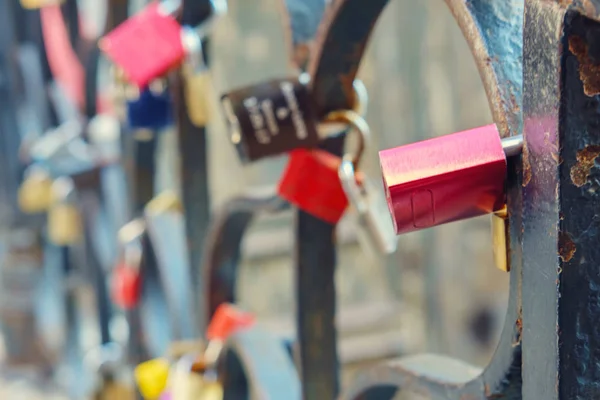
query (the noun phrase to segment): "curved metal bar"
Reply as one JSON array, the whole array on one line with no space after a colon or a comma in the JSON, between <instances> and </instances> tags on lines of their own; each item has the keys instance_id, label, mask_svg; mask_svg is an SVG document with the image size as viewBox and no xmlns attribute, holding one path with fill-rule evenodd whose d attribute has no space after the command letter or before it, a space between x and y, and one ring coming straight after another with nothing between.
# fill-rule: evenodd
<instances>
[{"instance_id":1,"label":"curved metal bar","mask_svg":"<svg viewBox=\"0 0 600 400\"><path fill-rule=\"evenodd\" d=\"M263 213L276 213L288 208L289 204L278 197L274 191L266 195L256 195L250 194L232 199L225 203L220 210L213 214L213 218L207 233L204 256L200 269L206 287L200 292L203 313L202 317L206 325L219 305L225 302L235 302L235 286L241 254L241 246L243 237L254 218Z\"/></svg>"},{"instance_id":2,"label":"curved metal bar","mask_svg":"<svg viewBox=\"0 0 600 400\"><path fill-rule=\"evenodd\" d=\"M189 262L185 235L184 218L182 214L175 210L161 210L155 213L147 208L145 214L146 228L156 259L160 283L165 297L168 308L172 340L191 340L197 338L200 333L198 329L195 312L196 299L192 290L191 269Z\"/></svg>"},{"instance_id":3,"label":"curved metal bar","mask_svg":"<svg viewBox=\"0 0 600 400\"><path fill-rule=\"evenodd\" d=\"M489 366L474 380L471 368L458 368L456 362L447 362L439 358L419 358L390 363L360 377L342 398L391 399L399 389L423 393L440 398L457 398L461 396L476 398L488 398L501 395L507 398L520 398L521 371L521 252L520 213L511 211L520 209L519 165L511 165L511 175L508 199L511 231L511 257L514 268L511 277L511 298L504 328L498 348ZM502 2L485 0L464 2L448 0L447 4L458 22L474 53L496 122L504 136L520 133L521 119L519 114L521 97L521 27L523 4L517 1ZM371 31L388 0L372 1L368 3L357 0L339 0L333 4L331 11L326 17L319 37L317 55L310 64L313 94L321 115L333 110L352 107L353 100L352 85ZM466 373L453 374L462 369ZM438 365L436 369L423 368L433 366Z\"/></svg>"},{"instance_id":4,"label":"curved metal bar","mask_svg":"<svg viewBox=\"0 0 600 400\"><path fill-rule=\"evenodd\" d=\"M496 0L445 0L467 39L472 50L488 95L495 122L496 122L503 137L519 133L522 124L520 115L522 78L521 73L521 37L523 14L523 0L500 1ZM358 0L339 0L334 2L329 13L325 17L321 35L317 37L316 55L310 63L309 70L312 77L312 90L320 115L324 115L333 110L350 108L354 102L352 84L355 78L374 23L390 0L376 0L365 2Z\"/></svg>"},{"instance_id":5,"label":"curved metal bar","mask_svg":"<svg viewBox=\"0 0 600 400\"><path fill-rule=\"evenodd\" d=\"M281 339L270 334L256 326L250 328L240 331L229 338L224 349L224 363L221 367L223 371L224 385L224 400L237 400L241 399L258 400L278 399L301 400L301 387L295 367L284 344Z\"/></svg>"}]
</instances>

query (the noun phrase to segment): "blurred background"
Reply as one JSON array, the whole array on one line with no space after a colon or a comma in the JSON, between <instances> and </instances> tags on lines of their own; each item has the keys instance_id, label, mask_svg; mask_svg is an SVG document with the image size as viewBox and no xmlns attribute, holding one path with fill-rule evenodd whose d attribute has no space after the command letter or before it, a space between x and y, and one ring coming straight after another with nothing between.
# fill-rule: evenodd
<instances>
[{"instance_id":1,"label":"blurred background","mask_svg":"<svg viewBox=\"0 0 600 400\"><path fill-rule=\"evenodd\" d=\"M384 358L426 351L450 355L484 367L493 352L502 327L508 294L508 275L493 266L489 216L401 236L397 253L387 257L368 254L359 246L353 225L345 220L338 226L339 260L337 274L338 317L341 359L344 365L344 379L348 379L356 368ZM369 92L367 119L373 134L373 140L362 163L363 169L374 182L380 182L377 150L492 123L487 101L474 61L458 27L445 5L440 0L424 0L419 2L392 1L377 26L359 73ZM214 110L219 95L231 89L264 80L295 74L288 63L284 26L275 0L229 0L229 13L213 34L211 59L215 83ZM272 330L285 334L293 334L294 310L292 212L258 219L244 239L242 275L237 288L242 306L252 312ZM210 185L214 208L250 187L269 187L276 183L285 164L285 156L242 167L229 140L224 119L220 116L213 119L209 128L210 162ZM8 335L21 335L35 328L34 316L11 311L20 291L19 282L3 279L1 297L5 353L10 353ZM175 171L177 146L175 134L167 133L163 138L163 156L173 168L159 171L159 187L178 190L179 185ZM102 22L104 11L99 0L81 0L82 9ZM16 237L13 232L11 240L27 242L28 236ZM3 272L12 261L4 257ZM0 383L0 398L19 398L3 395ZM4 234L3 246L9 240Z\"/></svg>"}]
</instances>

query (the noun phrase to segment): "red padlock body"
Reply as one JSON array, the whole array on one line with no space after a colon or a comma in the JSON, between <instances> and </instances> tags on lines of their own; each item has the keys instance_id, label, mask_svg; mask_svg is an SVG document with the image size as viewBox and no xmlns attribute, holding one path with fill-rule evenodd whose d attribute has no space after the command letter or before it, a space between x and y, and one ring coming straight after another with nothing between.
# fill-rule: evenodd
<instances>
[{"instance_id":1,"label":"red padlock body","mask_svg":"<svg viewBox=\"0 0 600 400\"><path fill-rule=\"evenodd\" d=\"M478 128L381 151L379 155L388 205L397 234L405 233L489 213L501 208L505 201L506 158L496 126L489 125Z\"/></svg>"},{"instance_id":2,"label":"red padlock body","mask_svg":"<svg viewBox=\"0 0 600 400\"><path fill-rule=\"evenodd\" d=\"M321 150L297 149L290 152L288 163L278 187L278 194L283 198L300 209L331 224L336 224L340 220L348 206L348 200L339 178L338 171L341 162L341 158Z\"/></svg>"},{"instance_id":3,"label":"red padlock body","mask_svg":"<svg viewBox=\"0 0 600 400\"><path fill-rule=\"evenodd\" d=\"M139 304L141 293L141 278L138 269L134 268L125 264L118 264L113 272L112 287L112 295L113 303L119 307L126 310L134 308Z\"/></svg>"},{"instance_id":4,"label":"red padlock body","mask_svg":"<svg viewBox=\"0 0 600 400\"><path fill-rule=\"evenodd\" d=\"M159 2L153 2L140 12L124 22L104 37L100 43L100 47L106 54L124 73L127 80L140 88L147 86L151 81L163 75L173 68L181 64L186 54L181 37L182 29L174 17L161 12Z\"/></svg>"},{"instance_id":5,"label":"red padlock body","mask_svg":"<svg viewBox=\"0 0 600 400\"><path fill-rule=\"evenodd\" d=\"M223 341L238 330L251 326L255 320L253 315L249 313L240 310L231 304L223 303L217 309L213 317L208 326L206 336L208 340L219 340Z\"/></svg>"}]
</instances>

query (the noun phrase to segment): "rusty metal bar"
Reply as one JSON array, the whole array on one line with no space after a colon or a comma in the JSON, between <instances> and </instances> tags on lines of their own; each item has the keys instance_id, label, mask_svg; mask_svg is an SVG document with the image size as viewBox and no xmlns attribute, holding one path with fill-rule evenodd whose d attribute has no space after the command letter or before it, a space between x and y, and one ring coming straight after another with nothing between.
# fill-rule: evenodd
<instances>
[{"instance_id":1,"label":"rusty metal bar","mask_svg":"<svg viewBox=\"0 0 600 400\"><path fill-rule=\"evenodd\" d=\"M600 248L597 234L600 221L598 214L600 207L598 156L600 152L598 81L600 77L598 43L600 1L546 1L526 1L524 32L524 128L525 146L523 158L523 356L523 396L527 399L591 399L600 396L598 384L600 369L595 357L600 347L597 331Z\"/></svg>"}]
</instances>

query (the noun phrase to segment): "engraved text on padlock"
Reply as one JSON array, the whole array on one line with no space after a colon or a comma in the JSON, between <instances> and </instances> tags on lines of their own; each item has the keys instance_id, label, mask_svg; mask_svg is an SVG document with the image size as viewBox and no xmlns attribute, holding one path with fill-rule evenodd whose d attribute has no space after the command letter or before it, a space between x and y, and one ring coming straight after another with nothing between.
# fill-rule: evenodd
<instances>
[{"instance_id":1,"label":"engraved text on padlock","mask_svg":"<svg viewBox=\"0 0 600 400\"><path fill-rule=\"evenodd\" d=\"M288 152L294 149L315 147L320 142L316 124L316 114L313 103L307 87L300 80L292 79L281 79L237 90L223 96L222 101L230 128L231 140L237 147L241 159L245 162L251 161Z\"/></svg>"}]
</instances>

